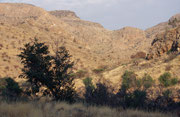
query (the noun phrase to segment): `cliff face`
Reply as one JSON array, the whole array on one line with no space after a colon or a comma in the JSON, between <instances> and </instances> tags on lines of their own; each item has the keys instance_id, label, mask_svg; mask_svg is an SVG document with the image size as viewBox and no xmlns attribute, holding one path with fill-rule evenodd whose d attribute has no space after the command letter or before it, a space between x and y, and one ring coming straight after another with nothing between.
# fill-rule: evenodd
<instances>
[{"instance_id":1,"label":"cliff face","mask_svg":"<svg viewBox=\"0 0 180 117\"><path fill-rule=\"evenodd\" d=\"M157 35L155 39L154 39L152 43L152 47L151 47L148 55L147 58L150 59L156 58L162 56L162 55L171 51L179 51L180 45L180 27L178 26L179 27L174 28L162 33Z\"/></svg>"},{"instance_id":2,"label":"cliff face","mask_svg":"<svg viewBox=\"0 0 180 117\"><path fill-rule=\"evenodd\" d=\"M179 49L179 36L180 18L180 14L175 14L177 15L172 16L167 22L161 23L153 27L146 30L146 37L152 39L151 48L149 50L147 57L147 59L151 59L155 58L160 57L165 54L170 52L171 51L178 51Z\"/></svg>"},{"instance_id":3,"label":"cliff face","mask_svg":"<svg viewBox=\"0 0 180 117\"><path fill-rule=\"evenodd\" d=\"M59 18L68 18L75 19L79 19L79 18L75 13L75 12L67 10L56 10L54 11L49 11L49 13Z\"/></svg>"}]
</instances>

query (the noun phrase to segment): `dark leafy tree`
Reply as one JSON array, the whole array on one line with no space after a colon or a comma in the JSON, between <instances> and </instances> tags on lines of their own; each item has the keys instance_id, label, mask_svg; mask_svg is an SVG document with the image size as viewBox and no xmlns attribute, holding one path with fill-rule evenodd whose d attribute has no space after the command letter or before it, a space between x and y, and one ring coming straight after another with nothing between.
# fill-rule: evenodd
<instances>
[{"instance_id":1,"label":"dark leafy tree","mask_svg":"<svg viewBox=\"0 0 180 117\"><path fill-rule=\"evenodd\" d=\"M73 62L70 61L71 56L69 54L65 47L61 47L56 51L56 55L52 57L53 61L52 62L53 65L52 70L52 76L54 84L53 85L52 89L55 89L55 92L53 92L56 99L61 100L68 100L72 102L75 94L74 88L73 77L71 76L72 72L71 68L73 67ZM49 87L51 87L50 85Z\"/></svg>"},{"instance_id":2,"label":"dark leafy tree","mask_svg":"<svg viewBox=\"0 0 180 117\"><path fill-rule=\"evenodd\" d=\"M11 78L7 77L9 78L5 78L6 83L5 90L4 89L3 93L4 96L13 97L17 97L21 95L22 91L23 90L19 87L18 83Z\"/></svg>"},{"instance_id":3,"label":"dark leafy tree","mask_svg":"<svg viewBox=\"0 0 180 117\"><path fill-rule=\"evenodd\" d=\"M48 46L44 44L46 43L40 43L36 38L35 41L30 43L25 44L25 46L22 50L21 54L17 56L19 56L21 60L21 62L24 66L22 69L23 73L19 76L28 80L26 81L31 83L31 94L34 94L38 92L41 87L45 87L47 89L43 92L45 95L49 95L53 97L57 100L60 100L72 102L75 94L74 89L73 78L69 76L72 71L71 69L74 63L70 61L71 57L68 52L64 47L57 48L56 53L55 51L55 56L51 56L49 53Z\"/></svg>"}]
</instances>

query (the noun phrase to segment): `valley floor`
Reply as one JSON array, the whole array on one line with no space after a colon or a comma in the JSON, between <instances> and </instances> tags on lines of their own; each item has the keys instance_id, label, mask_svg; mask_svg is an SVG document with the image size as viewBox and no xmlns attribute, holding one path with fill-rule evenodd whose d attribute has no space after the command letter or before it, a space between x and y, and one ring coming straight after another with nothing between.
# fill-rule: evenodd
<instances>
[{"instance_id":1,"label":"valley floor","mask_svg":"<svg viewBox=\"0 0 180 117\"><path fill-rule=\"evenodd\" d=\"M120 108L113 109L108 107L100 107L86 106L82 104L78 103L71 105L70 104L53 102L47 103L34 102L22 103L18 102L14 103L6 103L2 102L1 104L0 102L0 117L177 117L176 115L164 113L154 112L147 112L136 110L124 110Z\"/></svg>"}]
</instances>

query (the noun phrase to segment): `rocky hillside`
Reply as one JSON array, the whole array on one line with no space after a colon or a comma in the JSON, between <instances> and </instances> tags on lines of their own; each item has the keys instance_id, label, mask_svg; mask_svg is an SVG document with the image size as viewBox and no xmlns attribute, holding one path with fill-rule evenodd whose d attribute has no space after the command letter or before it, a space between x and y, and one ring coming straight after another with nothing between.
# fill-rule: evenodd
<instances>
[{"instance_id":1,"label":"rocky hillside","mask_svg":"<svg viewBox=\"0 0 180 117\"><path fill-rule=\"evenodd\" d=\"M153 27L146 29L145 31L148 38L156 38L154 37L158 34L166 31L170 28L177 27L179 24L180 26L180 14L177 14L173 16L166 22L161 23Z\"/></svg>"},{"instance_id":2,"label":"rocky hillside","mask_svg":"<svg viewBox=\"0 0 180 117\"><path fill-rule=\"evenodd\" d=\"M69 51L72 56L72 60L75 62L74 71L83 71L87 74L80 78L83 78L87 76L91 77L96 81L99 79L104 78L111 81L115 86L119 84L121 80L121 76L125 70L132 70L136 72L140 76L145 73L149 73L151 75L156 79L159 75L159 74L165 71L167 64L162 61L158 63L154 60L149 61L141 59L131 59L132 55L139 55L135 53L143 53L143 57L148 53L148 58L155 58L162 55L170 50L178 50L179 44L179 28L176 27L179 25L179 15L173 16L168 22L162 23L154 27L150 28L145 31L137 28L129 27L125 27L121 29L112 31L106 29L100 24L88 21L81 20L74 12L70 11L47 11L41 8L32 5L26 4L22 4L0 3L0 65L0 77L10 77L17 78L21 72L21 68L22 66L18 57L17 56L20 52L20 48L26 43L30 42L35 38L39 39L39 41L44 42L50 47L51 54L53 54L57 46L65 46ZM175 69L179 68L175 63L175 62L171 61L172 67L171 72L177 76L179 71ZM76 78L76 84L77 88L82 88L82 79ZM104 71L98 74L95 72L95 69L102 69L103 67ZM175 61L179 61L176 57ZM160 34L157 36L155 35Z\"/></svg>"},{"instance_id":3,"label":"rocky hillside","mask_svg":"<svg viewBox=\"0 0 180 117\"><path fill-rule=\"evenodd\" d=\"M0 41L1 49L0 53L2 57L0 59L1 77L8 76L17 77L20 72L20 67L21 67L19 59L16 55L20 52L19 48L23 46L23 44L33 40L34 38L38 38L40 41L45 42L50 46L52 55L56 44L66 46L70 53L73 57L73 61L78 64L75 65L75 70L84 69L88 71L99 67L100 66L108 66L110 67L121 63L125 61L129 61L131 55L141 50L146 52L150 45L150 41L146 39L146 35L144 31L136 28L128 27L119 30L113 31L105 29L100 24L88 21L81 20L74 12L68 11L52 11L48 12L41 8L32 5L26 4L22 4L0 3L0 28L1 30L0 35L1 43ZM13 72L17 70L19 72Z\"/></svg>"},{"instance_id":4,"label":"rocky hillside","mask_svg":"<svg viewBox=\"0 0 180 117\"><path fill-rule=\"evenodd\" d=\"M155 58L160 57L165 54L167 53L176 52L180 51L180 27L175 27L177 28L170 29L162 33L157 35L155 39L154 39L152 43L152 47L150 48L149 53L147 57L148 59L152 59Z\"/></svg>"},{"instance_id":5,"label":"rocky hillside","mask_svg":"<svg viewBox=\"0 0 180 117\"><path fill-rule=\"evenodd\" d=\"M120 63L126 60L130 60L130 56L135 53L143 49L146 52L150 46L150 40L146 40L146 35L144 31L136 28L130 27L126 27L122 29L118 30L112 31L106 29L101 25L97 23L82 20L73 15L75 17L58 17L61 15L55 15L56 16L61 20L62 20L71 26L67 30L74 35L76 41L83 44L83 46L93 52L93 53L96 57L94 58L101 58L101 61L104 61L104 64L109 65ZM53 11L50 12L53 16L54 14ZM66 11L67 15L70 13ZM138 43L141 46L137 46ZM59 11L55 11L56 13ZM61 13L61 11L58 12Z\"/></svg>"}]
</instances>

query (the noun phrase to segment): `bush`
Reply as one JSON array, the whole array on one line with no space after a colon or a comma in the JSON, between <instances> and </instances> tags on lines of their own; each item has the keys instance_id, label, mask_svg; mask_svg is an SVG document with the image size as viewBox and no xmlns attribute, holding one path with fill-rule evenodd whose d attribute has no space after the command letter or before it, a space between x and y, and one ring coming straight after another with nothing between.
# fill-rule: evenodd
<instances>
[{"instance_id":1,"label":"bush","mask_svg":"<svg viewBox=\"0 0 180 117\"><path fill-rule=\"evenodd\" d=\"M93 105L97 105L104 106L102 105L111 106L117 105L117 102L114 100L112 100L114 97L116 95L108 91L108 89L107 85L104 84L106 83L97 83L95 88L94 84L93 86L92 79L88 77L89 78L84 79L83 81L84 85L85 83L86 91L84 95L86 103Z\"/></svg>"},{"instance_id":2,"label":"bush","mask_svg":"<svg viewBox=\"0 0 180 117\"><path fill-rule=\"evenodd\" d=\"M165 87L167 87L175 85L178 83L178 79L176 78L172 78L171 74L168 72L165 73L158 78L160 79L158 79L161 85Z\"/></svg>"},{"instance_id":3,"label":"bush","mask_svg":"<svg viewBox=\"0 0 180 117\"><path fill-rule=\"evenodd\" d=\"M171 78L171 85L173 86L177 84L178 83L178 79L177 78L173 78L172 80Z\"/></svg>"},{"instance_id":4,"label":"bush","mask_svg":"<svg viewBox=\"0 0 180 117\"><path fill-rule=\"evenodd\" d=\"M129 106L131 107L138 108L142 108L143 106L144 104L145 106L146 96L146 92L144 91L136 90L131 94L130 95L130 100L128 100L130 104Z\"/></svg>"},{"instance_id":5,"label":"bush","mask_svg":"<svg viewBox=\"0 0 180 117\"><path fill-rule=\"evenodd\" d=\"M85 84L86 91L84 95L85 99L86 102L92 104L94 102L93 95L95 88L95 87L92 82L92 78L88 77L87 78L83 80L84 86Z\"/></svg>"},{"instance_id":6,"label":"bush","mask_svg":"<svg viewBox=\"0 0 180 117\"><path fill-rule=\"evenodd\" d=\"M88 71L80 70L76 72L75 75L76 78L81 78L86 76L87 72Z\"/></svg>"},{"instance_id":7,"label":"bush","mask_svg":"<svg viewBox=\"0 0 180 117\"><path fill-rule=\"evenodd\" d=\"M154 82L154 81L150 75L146 74L145 74L142 79L142 83L144 88L147 89L153 86Z\"/></svg>"},{"instance_id":8,"label":"bush","mask_svg":"<svg viewBox=\"0 0 180 117\"><path fill-rule=\"evenodd\" d=\"M11 78L7 78L6 80L7 84L6 86L6 90L12 94L14 94L18 96L21 94L22 90L19 86L17 82L16 82L12 79Z\"/></svg>"},{"instance_id":9,"label":"bush","mask_svg":"<svg viewBox=\"0 0 180 117\"><path fill-rule=\"evenodd\" d=\"M83 82L86 88L87 87L91 87L93 90L95 88L92 82L92 78L88 77L84 79Z\"/></svg>"},{"instance_id":10,"label":"bush","mask_svg":"<svg viewBox=\"0 0 180 117\"><path fill-rule=\"evenodd\" d=\"M137 84L136 81L136 76L137 76L134 72L130 71L125 71L125 72L122 76L123 81L122 82L122 88L124 89L128 89L134 87L138 86L135 84Z\"/></svg>"},{"instance_id":11,"label":"bush","mask_svg":"<svg viewBox=\"0 0 180 117\"><path fill-rule=\"evenodd\" d=\"M160 84L166 87L170 86L171 83L170 82L171 74L168 72L164 73L164 74L160 76L158 80L159 80Z\"/></svg>"},{"instance_id":12,"label":"bush","mask_svg":"<svg viewBox=\"0 0 180 117\"><path fill-rule=\"evenodd\" d=\"M100 83L97 83L96 86L97 86L93 92L92 96L93 104L98 105L102 105L100 106L104 105L108 105L110 100L110 92L109 94L108 89L104 84Z\"/></svg>"},{"instance_id":13,"label":"bush","mask_svg":"<svg viewBox=\"0 0 180 117\"><path fill-rule=\"evenodd\" d=\"M8 100L11 101L15 100L21 97L22 91L22 90L19 86L17 82L15 82L12 78L6 77L8 78L4 78L0 80L0 94L2 95L3 99L5 99L7 102Z\"/></svg>"},{"instance_id":14,"label":"bush","mask_svg":"<svg viewBox=\"0 0 180 117\"><path fill-rule=\"evenodd\" d=\"M167 90L162 93L164 97L169 98L171 97L172 93L172 91L168 89L169 90Z\"/></svg>"}]
</instances>

